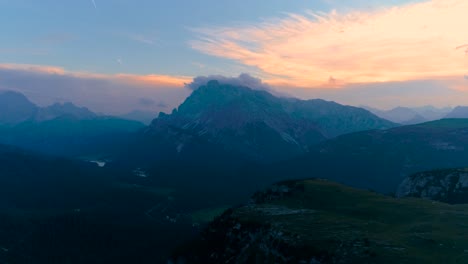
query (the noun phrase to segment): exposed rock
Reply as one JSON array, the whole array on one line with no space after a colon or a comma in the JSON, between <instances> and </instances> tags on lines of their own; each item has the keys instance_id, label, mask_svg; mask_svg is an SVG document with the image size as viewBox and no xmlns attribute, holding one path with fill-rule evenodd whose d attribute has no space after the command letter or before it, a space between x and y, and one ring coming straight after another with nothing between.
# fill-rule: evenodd
<instances>
[{"instance_id":1,"label":"exposed rock","mask_svg":"<svg viewBox=\"0 0 468 264\"><path fill-rule=\"evenodd\" d=\"M304 185L300 184L295 181L285 181L275 184L263 191L258 192L254 194L252 198L252 202L257 204L262 203L271 202L285 198L290 196L294 193L300 191L304 191Z\"/></svg>"},{"instance_id":2,"label":"exposed rock","mask_svg":"<svg viewBox=\"0 0 468 264\"><path fill-rule=\"evenodd\" d=\"M439 170L417 173L406 178L400 185L396 193L396 197L418 197L455 204L468 203L468 169L447 169L445 170Z\"/></svg>"},{"instance_id":3,"label":"exposed rock","mask_svg":"<svg viewBox=\"0 0 468 264\"><path fill-rule=\"evenodd\" d=\"M196 135L206 141L221 146L226 150L239 153L253 160L268 161L285 160L309 152L309 147L317 144L329 138L352 132L374 129L383 129L396 126L396 124L378 117L363 109L339 104L318 99L305 101L297 99L277 97L264 90L255 90L248 87L225 84L220 81L212 80L194 90L192 94L176 109L170 115L162 114L152 122L146 131L148 135L162 135L169 130L177 130L185 133Z\"/></svg>"}]
</instances>

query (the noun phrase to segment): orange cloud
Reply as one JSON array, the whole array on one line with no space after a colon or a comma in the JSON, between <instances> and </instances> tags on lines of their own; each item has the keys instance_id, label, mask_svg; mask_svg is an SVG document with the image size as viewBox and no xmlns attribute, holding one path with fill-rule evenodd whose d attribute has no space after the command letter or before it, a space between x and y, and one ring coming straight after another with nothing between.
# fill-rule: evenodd
<instances>
[{"instance_id":1,"label":"orange cloud","mask_svg":"<svg viewBox=\"0 0 468 264\"><path fill-rule=\"evenodd\" d=\"M468 71L468 59L467 52L468 37L466 33L468 1L464 0L433 0L421 3L417 3L365 12L356 11L344 14L340 14L335 11L325 14L309 12L305 15L290 14L286 18L264 22L257 25L233 27L223 27L195 29L199 36L197 40L191 42L192 47L204 53L238 61L246 65L257 67L270 76L270 80L265 80L273 85L284 85L308 87L340 87L347 84L405 81L428 79L462 78Z\"/></svg>"},{"instance_id":2,"label":"orange cloud","mask_svg":"<svg viewBox=\"0 0 468 264\"><path fill-rule=\"evenodd\" d=\"M144 85L158 86L171 87L176 87L180 88L185 86L185 84L191 82L193 78L184 76L178 76L156 75L140 75L120 74L116 74L115 77L124 81L132 83L132 82Z\"/></svg>"},{"instance_id":3,"label":"orange cloud","mask_svg":"<svg viewBox=\"0 0 468 264\"><path fill-rule=\"evenodd\" d=\"M18 64L0 64L0 69L7 70L17 70L42 74L48 74L61 75L78 78L89 79L99 79L111 81L117 81L129 84L136 84L136 87L146 87L183 88L187 82L188 83L192 81L192 77L182 76L157 75L153 74L149 75L119 74L105 74L82 72L78 72L68 71L60 67L40 65Z\"/></svg>"},{"instance_id":4,"label":"orange cloud","mask_svg":"<svg viewBox=\"0 0 468 264\"><path fill-rule=\"evenodd\" d=\"M61 75L65 74L65 70L63 68L52 66L35 65L25 64L0 64L0 69L7 70L18 70L27 71L45 74L56 74Z\"/></svg>"}]
</instances>

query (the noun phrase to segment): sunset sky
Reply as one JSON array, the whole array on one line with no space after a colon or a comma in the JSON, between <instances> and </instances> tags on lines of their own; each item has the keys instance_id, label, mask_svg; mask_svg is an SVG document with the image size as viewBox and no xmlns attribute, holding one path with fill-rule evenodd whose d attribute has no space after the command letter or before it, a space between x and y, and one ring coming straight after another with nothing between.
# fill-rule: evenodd
<instances>
[{"instance_id":1,"label":"sunset sky","mask_svg":"<svg viewBox=\"0 0 468 264\"><path fill-rule=\"evenodd\" d=\"M304 98L321 98L351 105L365 105L387 109L396 106L419 106L426 105L445 106L468 105L468 0L397 1L359 0L256 0L174 0L170 1L156 0L0 0L0 90L19 90L39 104L47 104L57 101L70 101L104 113L122 113L135 109L154 111L169 111L180 103L191 91L184 86L197 76L221 75L231 77L246 73L258 78L282 94Z\"/></svg>"}]
</instances>

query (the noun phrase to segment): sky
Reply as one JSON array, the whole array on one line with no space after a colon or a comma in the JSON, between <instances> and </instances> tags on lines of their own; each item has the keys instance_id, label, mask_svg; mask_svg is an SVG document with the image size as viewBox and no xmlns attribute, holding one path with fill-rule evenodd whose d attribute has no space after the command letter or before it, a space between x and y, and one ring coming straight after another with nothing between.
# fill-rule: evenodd
<instances>
[{"instance_id":1,"label":"sky","mask_svg":"<svg viewBox=\"0 0 468 264\"><path fill-rule=\"evenodd\" d=\"M303 98L321 98L345 104L370 106L385 109L397 106L419 106L426 105L445 106L468 105L468 37L466 33L468 1L464 0L380 0L255 0L167 0L0 0L0 90L16 90L22 92L38 104L45 105L58 101L71 101L99 112L119 114L134 110L169 112L186 98L192 90L187 87L195 77L220 75L230 78L245 73L260 79L281 94Z\"/></svg>"}]
</instances>

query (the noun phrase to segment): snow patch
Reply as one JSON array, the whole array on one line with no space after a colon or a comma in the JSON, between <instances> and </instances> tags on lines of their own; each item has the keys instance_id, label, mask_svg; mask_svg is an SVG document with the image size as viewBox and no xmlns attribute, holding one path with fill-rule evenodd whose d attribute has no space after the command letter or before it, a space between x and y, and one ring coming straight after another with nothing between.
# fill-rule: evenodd
<instances>
[{"instance_id":1,"label":"snow patch","mask_svg":"<svg viewBox=\"0 0 468 264\"><path fill-rule=\"evenodd\" d=\"M181 153L182 149L183 149L184 145L183 143L179 143L176 149L177 151L177 153Z\"/></svg>"},{"instance_id":2,"label":"snow patch","mask_svg":"<svg viewBox=\"0 0 468 264\"><path fill-rule=\"evenodd\" d=\"M90 160L89 162L96 164L97 166L101 168L106 166L107 162L106 161L96 160Z\"/></svg>"},{"instance_id":3,"label":"snow patch","mask_svg":"<svg viewBox=\"0 0 468 264\"><path fill-rule=\"evenodd\" d=\"M146 172L140 168L136 168L133 172L134 175L138 177L145 178L149 177L148 176L147 172Z\"/></svg>"}]
</instances>

